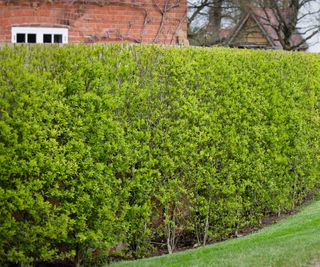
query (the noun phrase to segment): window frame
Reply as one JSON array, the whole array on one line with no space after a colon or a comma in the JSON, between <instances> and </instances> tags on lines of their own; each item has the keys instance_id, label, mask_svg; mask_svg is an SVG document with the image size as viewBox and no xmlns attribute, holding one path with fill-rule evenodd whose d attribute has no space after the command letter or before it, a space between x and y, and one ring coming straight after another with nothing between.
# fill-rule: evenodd
<instances>
[{"instance_id":1,"label":"window frame","mask_svg":"<svg viewBox=\"0 0 320 267\"><path fill-rule=\"evenodd\" d=\"M68 42L68 28L50 27L45 27L25 26L12 26L11 30L12 38L12 43L17 43L17 34L25 34L25 43L29 44L28 43L27 41L28 39L27 35L30 34L36 34L36 43L40 44L44 44L44 36L45 34L49 34L52 36L52 40L51 44L54 44L54 35L62 35L62 43L59 44L67 44ZM51 43L46 43L49 44Z\"/></svg>"}]
</instances>

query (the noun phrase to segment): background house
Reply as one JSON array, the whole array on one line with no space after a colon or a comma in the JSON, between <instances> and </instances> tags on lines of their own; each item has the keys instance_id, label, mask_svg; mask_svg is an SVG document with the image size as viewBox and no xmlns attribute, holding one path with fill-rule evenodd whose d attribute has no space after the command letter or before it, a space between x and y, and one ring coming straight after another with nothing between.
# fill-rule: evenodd
<instances>
[{"instance_id":1,"label":"background house","mask_svg":"<svg viewBox=\"0 0 320 267\"><path fill-rule=\"evenodd\" d=\"M284 38L281 38L281 33L279 25L279 20L275 16L274 12L270 9L262 8L251 8L246 14L243 18L235 27L230 34L226 39L226 44L231 47L248 48L275 49L284 49L282 42ZM290 46L294 48L297 47L297 50L304 51L308 50L308 46L301 34L296 31L290 36Z\"/></svg>"},{"instance_id":2,"label":"background house","mask_svg":"<svg viewBox=\"0 0 320 267\"><path fill-rule=\"evenodd\" d=\"M86 43L109 42L150 43L175 44L187 44L187 22L186 11L187 7L186 0L85 0L40 0L36 1L30 0L0 0L0 43Z\"/></svg>"},{"instance_id":3,"label":"background house","mask_svg":"<svg viewBox=\"0 0 320 267\"><path fill-rule=\"evenodd\" d=\"M188 16L189 20L188 35L190 44L200 46L227 45L237 47L250 47L279 49L290 50L304 50L309 46L308 51L319 51L320 35L320 0L254 0L250 1L244 0L189 0L189 9ZM232 33L226 35L230 30ZM231 42L227 42L230 38Z\"/></svg>"}]
</instances>

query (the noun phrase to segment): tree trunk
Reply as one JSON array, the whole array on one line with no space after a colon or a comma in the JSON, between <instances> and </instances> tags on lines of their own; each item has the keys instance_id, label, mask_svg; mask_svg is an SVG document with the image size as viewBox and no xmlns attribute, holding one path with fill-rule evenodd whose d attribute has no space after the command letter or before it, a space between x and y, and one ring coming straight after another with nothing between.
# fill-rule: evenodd
<instances>
[{"instance_id":1,"label":"tree trunk","mask_svg":"<svg viewBox=\"0 0 320 267\"><path fill-rule=\"evenodd\" d=\"M209 224L209 219L211 211L210 207L211 203L211 199L210 198L208 205L208 209L206 217L205 226L204 233L203 242L203 246L205 246L208 238Z\"/></svg>"},{"instance_id":2,"label":"tree trunk","mask_svg":"<svg viewBox=\"0 0 320 267\"><path fill-rule=\"evenodd\" d=\"M167 249L169 254L172 254L173 252L172 238L175 238L171 236L173 235L171 234L173 234L172 231L170 224L166 226L167 230Z\"/></svg>"},{"instance_id":3,"label":"tree trunk","mask_svg":"<svg viewBox=\"0 0 320 267\"><path fill-rule=\"evenodd\" d=\"M205 225L204 235L203 240L203 246L205 246L207 241L208 236L209 222L209 214L207 214Z\"/></svg>"},{"instance_id":4,"label":"tree trunk","mask_svg":"<svg viewBox=\"0 0 320 267\"><path fill-rule=\"evenodd\" d=\"M209 36L208 45L211 45L216 43L220 41L220 32L222 16L222 8L223 0L215 0L212 7L210 8L209 13L208 19L209 21L207 27L207 32Z\"/></svg>"},{"instance_id":5,"label":"tree trunk","mask_svg":"<svg viewBox=\"0 0 320 267\"><path fill-rule=\"evenodd\" d=\"M79 244L76 249L76 253L74 261L74 266L77 267L81 267L82 261L83 261L83 257Z\"/></svg>"}]
</instances>

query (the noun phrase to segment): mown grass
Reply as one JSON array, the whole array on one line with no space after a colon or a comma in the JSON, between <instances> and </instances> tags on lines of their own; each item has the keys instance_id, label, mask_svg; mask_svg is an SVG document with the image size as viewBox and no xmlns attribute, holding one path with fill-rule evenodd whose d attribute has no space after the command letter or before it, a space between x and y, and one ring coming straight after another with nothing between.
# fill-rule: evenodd
<instances>
[{"instance_id":1,"label":"mown grass","mask_svg":"<svg viewBox=\"0 0 320 267\"><path fill-rule=\"evenodd\" d=\"M190 266L195 267L206 266L291 266L320 266L320 199L319 196L313 202L303 207L299 213L264 229L248 236L223 242L192 250L189 250L175 254L134 261L115 263L111 265L115 267L126 266L158 266L184 266Z\"/></svg>"}]
</instances>

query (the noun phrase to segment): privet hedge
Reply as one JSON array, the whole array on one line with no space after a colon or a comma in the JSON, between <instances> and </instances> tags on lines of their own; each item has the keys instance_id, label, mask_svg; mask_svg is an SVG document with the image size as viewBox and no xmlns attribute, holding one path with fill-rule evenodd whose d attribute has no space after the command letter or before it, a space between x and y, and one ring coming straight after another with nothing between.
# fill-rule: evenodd
<instances>
[{"instance_id":1,"label":"privet hedge","mask_svg":"<svg viewBox=\"0 0 320 267\"><path fill-rule=\"evenodd\" d=\"M63 47L29 46L1 47L0 53L0 264L71 261L76 265L96 265L114 254L126 257L141 257L151 254L156 244L161 244L171 252L180 244L203 244L232 235L245 226L256 224L266 215L291 210L307 196L314 192L319 184L319 107L320 67L319 56L299 53L221 49L168 48L154 46L113 46L67 46Z\"/></svg>"}]
</instances>

